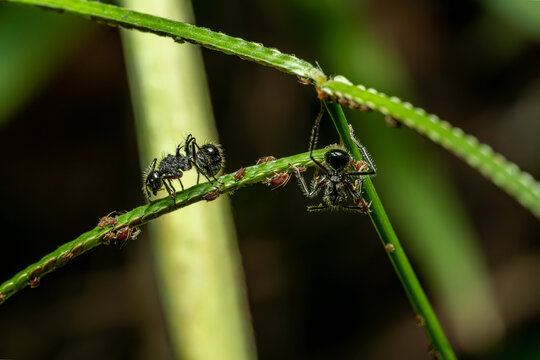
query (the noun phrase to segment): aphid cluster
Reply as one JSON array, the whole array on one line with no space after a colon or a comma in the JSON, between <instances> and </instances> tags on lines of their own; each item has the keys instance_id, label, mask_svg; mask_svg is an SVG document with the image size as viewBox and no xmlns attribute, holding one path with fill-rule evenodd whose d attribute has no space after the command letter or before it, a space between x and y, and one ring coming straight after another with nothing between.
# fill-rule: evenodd
<instances>
[{"instance_id":1,"label":"aphid cluster","mask_svg":"<svg viewBox=\"0 0 540 360\"><path fill-rule=\"evenodd\" d=\"M176 192L171 180L178 180L183 191L184 187L180 179L185 171L189 171L194 167L197 172L197 185L199 182L199 177L201 173L209 182L212 182L211 178L218 183L222 184L216 177L220 172L223 166L224 160L220 147L209 143L199 146L195 138L190 133L184 143L179 144L175 154L167 154L158 164L158 159L154 158L144 177L144 187L143 191L149 202L152 194L155 196L164 186L173 202ZM218 186L214 185L215 188L219 190Z\"/></svg>"},{"instance_id":2,"label":"aphid cluster","mask_svg":"<svg viewBox=\"0 0 540 360\"><path fill-rule=\"evenodd\" d=\"M294 171L299 181L301 187L306 196L311 198L315 196L324 188L323 203L316 206L308 206L308 211L314 211L330 209L337 209L341 208L363 212L369 212L369 206L362 196L362 189L364 176L371 176L376 174L376 170L370 157L365 149L354 136L351 126L350 133L352 139L358 147L366 163L362 162L355 162L352 156L345 150L341 148L330 148L324 155L324 164L320 162L313 157L313 152L316 147L320 123L323 113L323 106L317 118L311 134L310 143L310 158L324 174L321 176L315 176L311 183L311 188L307 186L299 168L289 164Z\"/></svg>"},{"instance_id":3,"label":"aphid cluster","mask_svg":"<svg viewBox=\"0 0 540 360\"><path fill-rule=\"evenodd\" d=\"M135 240L138 236L142 230L136 227L124 226L114 231L115 230L111 231L102 238L107 245L110 241L114 241L115 244L120 243L124 244L128 240Z\"/></svg>"}]
</instances>

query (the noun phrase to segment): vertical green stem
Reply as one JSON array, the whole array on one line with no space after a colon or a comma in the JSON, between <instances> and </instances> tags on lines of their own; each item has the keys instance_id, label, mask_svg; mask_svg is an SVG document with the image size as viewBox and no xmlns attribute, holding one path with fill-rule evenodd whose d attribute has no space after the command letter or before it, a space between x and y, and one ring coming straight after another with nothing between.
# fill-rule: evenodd
<instances>
[{"instance_id":1,"label":"vertical green stem","mask_svg":"<svg viewBox=\"0 0 540 360\"><path fill-rule=\"evenodd\" d=\"M367 202L371 202L370 218L382 242L417 316L418 323L423 326L432 342L434 349L445 359L457 359L426 296L402 247L396 235L370 178L366 177L364 183L364 197ZM347 121L340 105L336 103L329 103L325 101L325 105L345 146L357 161L362 159L359 149L351 139Z\"/></svg>"},{"instance_id":2,"label":"vertical green stem","mask_svg":"<svg viewBox=\"0 0 540 360\"><path fill-rule=\"evenodd\" d=\"M247 360L256 358L256 354L236 237L228 196L222 196L210 203L199 203L153 221L149 228L152 239L152 244L158 287L172 345L177 358L188 360L214 359ZM150 34L123 30L122 37L125 48L129 79L135 111L139 145L141 150L141 168L146 168L154 157L159 158L165 154L174 153L177 146L191 133L201 144L210 139L217 142L217 138L200 50L196 47L176 44L168 39L156 37ZM129 7L188 21L193 20L190 2L186 0L123 0L122 3ZM184 172L182 179L184 186L189 187L197 182L196 170Z\"/></svg>"}]
</instances>

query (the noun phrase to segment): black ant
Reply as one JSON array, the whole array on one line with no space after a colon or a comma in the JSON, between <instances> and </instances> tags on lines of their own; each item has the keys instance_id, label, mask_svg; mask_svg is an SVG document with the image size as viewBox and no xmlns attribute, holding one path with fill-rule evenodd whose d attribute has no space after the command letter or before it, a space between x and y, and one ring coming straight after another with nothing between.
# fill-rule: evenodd
<instances>
[{"instance_id":1,"label":"black ant","mask_svg":"<svg viewBox=\"0 0 540 360\"><path fill-rule=\"evenodd\" d=\"M351 137L358 147L370 170L362 170L365 164L356 164L355 171L346 171L347 167L355 163L352 157L346 150L339 148L331 148L324 155L324 159L325 165L314 158L312 154L316 146L321 119L323 115L323 108L321 103L321 110L317 118L311 134L310 143L310 158L325 174L321 176L317 176L313 179L311 190L307 185L298 167L288 164L293 168L305 195L311 198L315 196L323 187L325 188L323 198L324 203L317 206L308 206L308 211L312 211L341 208L366 212L365 206L362 203L362 188L364 180L362 176L367 175L376 175L376 170L371 159L364 147L358 141L353 134L352 126L349 126ZM360 176L359 183L352 180L352 176ZM354 205L346 204L351 199Z\"/></svg>"},{"instance_id":2,"label":"black ant","mask_svg":"<svg viewBox=\"0 0 540 360\"><path fill-rule=\"evenodd\" d=\"M164 186L173 202L176 191L171 181L177 178L183 191L184 187L180 179L185 171L189 171L194 166L197 171L197 185L199 182L199 175L203 174L209 182L212 182L209 177L210 176L219 183L215 176L221 171L223 160L221 151L218 146L211 144L198 145L195 138L190 133L184 143L179 144L174 155L170 154L166 156L157 164L157 158L154 158L148 170L144 179L145 186L144 188L146 197L150 201L151 192L155 196L160 189ZM185 155L180 152L184 148Z\"/></svg>"}]
</instances>

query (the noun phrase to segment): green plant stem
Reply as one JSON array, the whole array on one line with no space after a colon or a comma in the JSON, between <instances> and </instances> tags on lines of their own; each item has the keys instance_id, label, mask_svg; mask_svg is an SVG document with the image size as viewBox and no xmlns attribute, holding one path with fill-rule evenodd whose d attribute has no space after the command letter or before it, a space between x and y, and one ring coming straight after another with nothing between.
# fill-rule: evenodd
<instances>
[{"instance_id":1,"label":"green plant stem","mask_svg":"<svg viewBox=\"0 0 540 360\"><path fill-rule=\"evenodd\" d=\"M327 79L322 71L311 64L292 55L284 54L275 49L265 47L260 44L248 41L177 21L150 15L95 1L75 0L0 0L2 2L30 5L58 12L65 12L86 17L92 20L104 23L111 26L118 26L129 29L135 29L140 31L153 33L157 35L171 37L178 43L188 42L226 53L236 55L244 59L272 67L284 72L294 74L303 78L311 79L321 82Z\"/></svg>"},{"instance_id":2,"label":"green plant stem","mask_svg":"<svg viewBox=\"0 0 540 360\"><path fill-rule=\"evenodd\" d=\"M367 89L361 85L354 86L346 79L340 76L321 85L319 91L330 100L338 102L345 106L356 109L363 106L391 117L411 128L458 156L504 191L517 200L522 205L540 218L540 184L530 174L519 169L517 165L509 161L503 156L495 152L489 145L480 143L475 137L464 133L461 129L456 127L432 114L427 114L425 110L416 107L395 97L390 97L373 89Z\"/></svg>"},{"instance_id":3,"label":"green plant stem","mask_svg":"<svg viewBox=\"0 0 540 360\"><path fill-rule=\"evenodd\" d=\"M424 327L436 351L445 359L456 359L455 355L426 296L402 247L396 235L370 178L365 176L364 184L365 200L371 204L369 215L396 272L417 315L417 322ZM362 159L359 149L351 139L347 121L340 105L325 101L325 105L345 146L357 161Z\"/></svg>"},{"instance_id":4,"label":"green plant stem","mask_svg":"<svg viewBox=\"0 0 540 360\"><path fill-rule=\"evenodd\" d=\"M365 106L397 120L462 158L471 166L518 201L523 206L540 218L540 184L528 173L520 170L518 166L492 150L492 148L437 117L395 97L389 97L372 89L367 89L361 85L354 86L351 82L342 76L337 76L329 80L321 70L311 64L292 55L283 54L276 49L268 48L256 43L180 22L141 13L94 1L74 0L0 0L0 3L8 3L29 5L59 12L66 12L85 17L112 26L118 26L173 38L177 43L189 42L277 69L281 71L299 76L306 83L314 83L320 96L357 110Z\"/></svg>"},{"instance_id":5,"label":"green plant stem","mask_svg":"<svg viewBox=\"0 0 540 360\"><path fill-rule=\"evenodd\" d=\"M151 220L199 201L204 200L204 196L217 190L208 182L196 185L176 194L175 201L176 207L170 198L166 197L136 208L124 214L117 217L118 222L114 226L96 227L90 231L82 234L74 240L64 244L35 263L27 267L0 285L0 304L28 285L37 285L42 277L46 274L65 265L68 261L100 245L107 245L106 235L126 227L135 228L146 223ZM224 185L220 185L220 195L231 193L243 187L255 184L280 172L290 172L289 163L298 166L309 167L315 165L309 158L309 153L303 153L262 164L245 168L245 175L237 181L234 177L235 173L231 173L218 178ZM324 150L319 150L313 153L317 159L322 161Z\"/></svg>"}]
</instances>

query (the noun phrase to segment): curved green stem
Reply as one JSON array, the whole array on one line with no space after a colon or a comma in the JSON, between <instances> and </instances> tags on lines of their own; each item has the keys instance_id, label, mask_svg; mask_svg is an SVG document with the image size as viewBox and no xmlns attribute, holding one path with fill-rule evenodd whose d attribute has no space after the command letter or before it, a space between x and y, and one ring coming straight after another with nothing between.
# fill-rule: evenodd
<instances>
[{"instance_id":1,"label":"curved green stem","mask_svg":"<svg viewBox=\"0 0 540 360\"><path fill-rule=\"evenodd\" d=\"M152 33L161 36L171 37L178 43L189 42L229 54L233 54L247 60L252 61L275 68L281 71L319 82L324 81L326 78L322 71L309 63L294 56L282 53L277 49L265 47L258 43L251 42L207 29L173 20L142 13L123 8L94 1L76 0L0 0L0 2L4 2L31 5L58 12L65 12L86 17L92 20L110 25Z\"/></svg>"},{"instance_id":2,"label":"curved green stem","mask_svg":"<svg viewBox=\"0 0 540 360\"><path fill-rule=\"evenodd\" d=\"M148 222L153 219L194 203L203 200L205 196L216 191L213 185L209 183L204 183L196 185L176 194L175 200L176 206L174 206L170 198L166 197L146 205L141 206L117 217L117 221L113 226L97 227L81 235L76 239L61 246L38 261L18 273L0 285L0 304L13 295L28 285L35 287L39 282L42 276L65 265L71 259L100 245L109 244L108 235L128 227L133 229ZM313 166L313 162L309 158L309 153L304 153L253 166L245 169L245 175L238 180L234 177L235 173L228 174L218 178L224 185L220 185L220 194L231 193L240 188L260 182L277 173L289 172L289 163L299 166L308 167ZM313 153L317 159L322 159L325 150L320 150Z\"/></svg>"},{"instance_id":3,"label":"curved green stem","mask_svg":"<svg viewBox=\"0 0 540 360\"><path fill-rule=\"evenodd\" d=\"M371 203L369 216L384 246L394 268L417 315L417 323L424 327L436 351L445 359L456 359L455 355L426 296L402 247L396 235L370 178L365 176L364 185L364 197L367 202ZM343 141L344 145L351 153L356 160L362 160L359 149L351 139L347 121L340 104L325 102L326 107L332 118L340 137Z\"/></svg>"},{"instance_id":4,"label":"curved green stem","mask_svg":"<svg viewBox=\"0 0 540 360\"><path fill-rule=\"evenodd\" d=\"M459 157L514 198L538 217L540 217L540 184L530 174L519 169L517 165L509 161L503 156L495 152L489 145L480 143L475 137L464 133L461 129L456 127L432 114L428 114L423 109L415 107L411 104L403 101L396 97L390 97L373 89L367 89L361 85L355 86L341 76L336 78L321 85L318 89L320 96L357 110L364 107L380 112L397 120L433 141Z\"/></svg>"}]
</instances>

